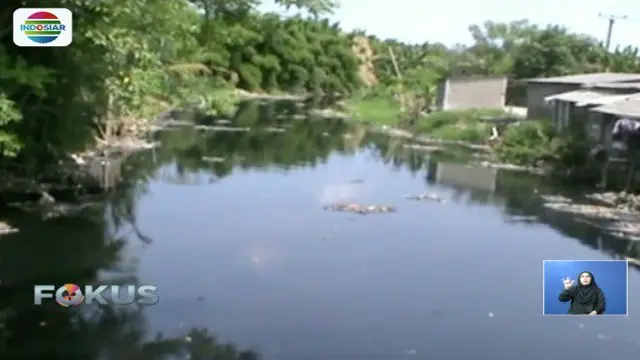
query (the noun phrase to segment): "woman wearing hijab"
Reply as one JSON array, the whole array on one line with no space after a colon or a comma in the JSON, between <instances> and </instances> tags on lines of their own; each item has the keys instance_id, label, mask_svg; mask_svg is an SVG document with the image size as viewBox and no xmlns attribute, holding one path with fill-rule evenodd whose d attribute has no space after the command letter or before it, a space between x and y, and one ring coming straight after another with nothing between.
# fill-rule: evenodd
<instances>
[{"instance_id":1,"label":"woman wearing hijab","mask_svg":"<svg viewBox=\"0 0 640 360\"><path fill-rule=\"evenodd\" d=\"M603 292L598 286L592 273L585 271L578 276L578 283L576 286L574 281L569 278L563 280L564 289L559 296L559 301L564 302L570 302L570 306L568 314L577 315L600 315L604 313L606 309L605 297Z\"/></svg>"}]
</instances>

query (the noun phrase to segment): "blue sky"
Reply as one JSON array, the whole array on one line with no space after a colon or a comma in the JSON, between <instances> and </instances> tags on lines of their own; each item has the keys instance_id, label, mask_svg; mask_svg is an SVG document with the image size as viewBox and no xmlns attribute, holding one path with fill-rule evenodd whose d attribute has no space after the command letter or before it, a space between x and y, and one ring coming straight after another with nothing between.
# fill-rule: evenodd
<instances>
[{"instance_id":1,"label":"blue sky","mask_svg":"<svg viewBox=\"0 0 640 360\"><path fill-rule=\"evenodd\" d=\"M607 20L598 17L598 13L625 15L629 16L629 20L620 20L615 23L612 40L612 46L620 45L624 46L629 45L640 46L640 1L634 0L544 0L528 1L482 0L478 1L458 0L341 0L341 8L332 16L332 20L339 21L344 29L349 30L359 28L383 38L394 38L408 42L421 43L425 41L434 41L449 44L472 42L466 27L472 24L481 23L487 20L504 22L526 18L533 23L542 24L562 24L573 31L592 35L604 40L607 29ZM274 6L268 2L262 6L263 10L275 10Z\"/></svg>"}]
</instances>

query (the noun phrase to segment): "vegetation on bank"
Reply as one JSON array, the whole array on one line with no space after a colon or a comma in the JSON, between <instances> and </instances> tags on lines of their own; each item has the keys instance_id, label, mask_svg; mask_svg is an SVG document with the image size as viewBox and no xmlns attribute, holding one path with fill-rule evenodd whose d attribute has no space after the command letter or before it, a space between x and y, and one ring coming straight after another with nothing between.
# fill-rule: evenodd
<instances>
[{"instance_id":1,"label":"vegetation on bank","mask_svg":"<svg viewBox=\"0 0 640 360\"><path fill-rule=\"evenodd\" d=\"M605 71L622 72L640 72L639 49L629 46L607 51L599 40L589 36L572 33L561 26L540 27L524 20L507 23L486 22L468 27L474 41L470 46L447 47L441 44L428 43L417 45L407 45L394 40L381 41L369 35L375 57L373 63L378 83L373 89L365 90L352 107L357 119L388 125L405 125L402 120L410 118L414 124L413 130L435 137L453 140L464 140L472 142L484 142L491 134L490 127L478 121L479 117L492 115L470 111L420 114L432 105L435 98L436 80L451 76L507 76L512 80L507 92L507 104L516 106L524 103L525 87L517 79L566 75L576 73ZM589 145L581 134L570 137L562 136L553 132L546 120L508 129L496 151L496 155L500 161L529 166L544 163L563 169L592 166L585 159L583 150ZM404 102L405 112L400 111ZM411 101L416 98L424 102Z\"/></svg>"},{"instance_id":2,"label":"vegetation on bank","mask_svg":"<svg viewBox=\"0 0 640 360\"><path fill-rule=\"evenodd\" d=\"M487 128L476 121L464 120L468 114L454 114L459 120L453 126L450 114L415 115L429 109L434 100L436 79L456 75L505 75L515 79L605 70L634 72L640 70L637 50L630 47L607 52L597 39L572 33L560 26L541 27L522 20L506 23L488 22L468 28L475 42L470 45L448 47L439 43L405 44L396 40L381 40L362 31L346 33L325 18L335 7L337 2L329 0L277 0L278 4L303 10L302 15L286 18L273 13L259 13L259 0L192 0L188 1L114 0L107 1L73 0L22 1L10 0L2 4L2 14L9 16L16 7L67 7L74 13L74 43L68 48L20 48L13 45L10 30L0 33L0 151L3 167L15 172L36 174L62 156L91 147L97 141L129 134L133 136L161 111L194 103L211 112L230 112L235 101L233 88L256 92L332 94L338 93L355 97L351 102L356 117L379 123L398 119L412 123L420 130L432 132L436 135L476 141Z\"/></svg>"},{"instance_id":3,"label":"vegetation on bank","mask_svg":"<svg viewBox=\"0 0 640 360\"><path fill-rule=\"evenodd\" d=\"M494 148L494 154L497 160L504 163L526 166L542 167L550 170L552 175L574 181L582 181L586 183L595 184L603 180L601 171L604 164L604 159L600 159L592 153L596 144L587 137L584 126L578 124L574 127L560 133L555 130L550 121L542 120L534 120L520 123L516 126L512 126L507 129L500 141ZM614 176L620 175L614 172Z\"/></svg>"},{"instance_id":4,"label":"vegetation on bank","mask_svg":"<svg viewBox=\"0 0 640 360\"><path fill-rule=\"evenodd\" d=\"M221 90L237 87L248 90L315 91L347 91L357 86L357 61L350 51L350 40L325 20L299 17L284 19L274 14L258 14L255 9L259 2L251 0L224 1L202 0L172 2L119 0L99 2L84 0L35 1L10 1L2 3L2 13L9 16L17 7L67 7L74 13L74 43L68 48L20 48L13 45L10 31L3 31L0 46L0 72L3 78L0 90L0 147L4 163L23 164L35 169L51 164L53 159L72 151L85 150L98 137L122 134L130 124L153 118L161 111L186 104L198 104L210 110L228 109L228 103L233 100L231 92ZM281 5L302 7L312 14L319 14L331 8L331 1L280 0Z\"/></svg>"}]
</instances>

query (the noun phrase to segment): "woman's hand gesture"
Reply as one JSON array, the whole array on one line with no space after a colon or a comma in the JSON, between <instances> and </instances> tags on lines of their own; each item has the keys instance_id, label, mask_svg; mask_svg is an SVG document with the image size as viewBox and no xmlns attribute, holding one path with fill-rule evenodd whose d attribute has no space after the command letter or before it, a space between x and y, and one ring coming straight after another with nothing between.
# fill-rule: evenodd
<instances>
[{"instance_id":1,"label":"woman's hand gesture","mask_svg":"<svg viewBox=\"0 0 640 360\"><path fill-rule=\"evenodd\" d=\"M565 290L569 290L573 285L574 287L575 282L568 277L562 279L564 288Z\"/></svg>"}]
</instances>

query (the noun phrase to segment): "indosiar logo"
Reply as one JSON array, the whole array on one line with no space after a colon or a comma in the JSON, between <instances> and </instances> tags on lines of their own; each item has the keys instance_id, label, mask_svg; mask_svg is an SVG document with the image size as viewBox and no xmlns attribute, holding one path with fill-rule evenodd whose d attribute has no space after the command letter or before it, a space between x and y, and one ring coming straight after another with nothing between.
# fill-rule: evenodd
<instances>
[{"instance_id":1,"label":"indosiar logo","mask_svg":"<svg viewBox=\"0 0 640 360\"><path fill-rule=\"evenodd\" d=\"M65 47L71 44L72 40L72 14L68 9L62 8L19 8L13 14L13 40L16 45L22 47Z\"/></svg>"}]
</instances>

